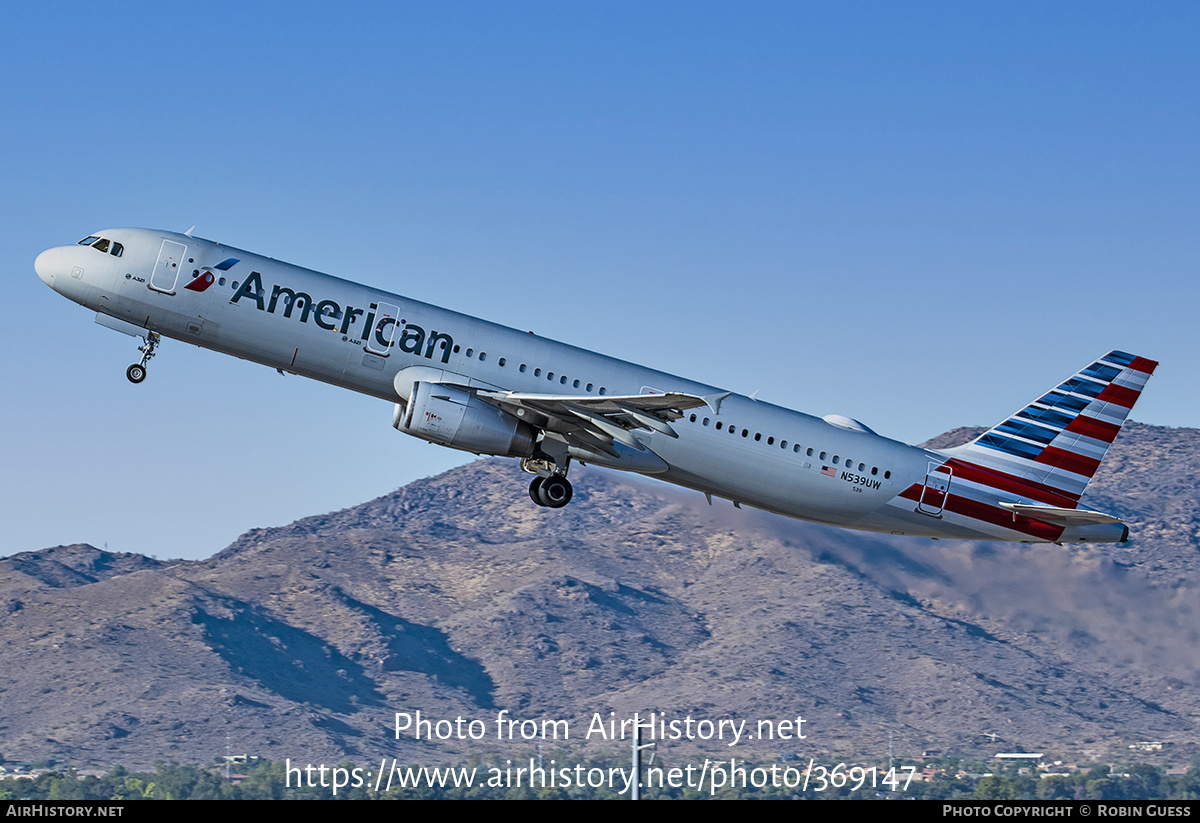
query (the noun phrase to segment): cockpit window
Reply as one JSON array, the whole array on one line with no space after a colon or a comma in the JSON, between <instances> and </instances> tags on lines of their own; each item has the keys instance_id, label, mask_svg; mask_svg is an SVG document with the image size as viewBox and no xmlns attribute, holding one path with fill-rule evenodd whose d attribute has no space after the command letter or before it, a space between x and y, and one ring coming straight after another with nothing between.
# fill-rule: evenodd
<instances>
[{"instance_id":1,"label":"cockpit window","mask_svg":"<svg viewBox=\"0 0 1200 823\"><path fill-rule=\"evenodd\" d=\"M90 246L103 253L106 252L117 257L121 257L123 253L123 245L117 242L97 236L90 236L78 242L78 245L85 246Z\"/></svg>"}]
</instances>

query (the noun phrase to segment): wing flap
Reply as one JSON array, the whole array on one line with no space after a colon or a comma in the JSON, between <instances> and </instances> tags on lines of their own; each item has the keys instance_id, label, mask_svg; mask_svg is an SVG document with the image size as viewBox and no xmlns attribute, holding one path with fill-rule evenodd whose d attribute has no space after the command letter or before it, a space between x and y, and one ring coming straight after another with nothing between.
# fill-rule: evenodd
<instances>
[{"instance_id":1,"label":"wing flap","mask_svg":"<svg viewBox=\"0 0 1200 823\"><path fill-rule=\"evenodd\" d=\"M690 394L675 392L657 394L592 396L545 394L483 389L474 390L478 398L515 412L526 420L529 412L545 421L545 428L574 439L582 446L616 456L613 446L614 441L640 453L646 447L631 433L635 430L652 431L671 437L678 437L669 423L681 418L686 410L709 404L705 398Z\"/></svg>"},{"instance_id":2,"label":"wing flap","mask_svg":"<svg viewBox=\"0 0 1200 823\"><path fill-rule=\"evenodd\" d=\"M479 390L477 394L482 398L493 402L532 406L541 409L557 409L565 413L567 404L605 416L616 415L631 411L653 414L668 420L675 420L683 416L684 410L707 405L707 401L699 396L676 392L660 394L632 395L624 396L616 395L594 396L540 394L520 392Z\"/></svg>"}]
</instances>

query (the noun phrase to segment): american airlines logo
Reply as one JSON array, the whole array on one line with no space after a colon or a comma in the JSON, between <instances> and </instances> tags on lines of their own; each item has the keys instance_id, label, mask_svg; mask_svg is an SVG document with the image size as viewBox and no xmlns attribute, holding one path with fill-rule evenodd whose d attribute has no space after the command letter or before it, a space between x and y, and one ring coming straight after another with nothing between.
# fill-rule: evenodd
<instances>
[{"instance_id":1,"label":"american airlines logo","mask_svg":"<svg viewBox=\"0 0 1200 823\"><path fill-rule=\"evenodd\" d=\"M348 305L344 307L335 301L326 299L317 301L309 294L278 285L273 286L269 298L265 293L260 272L251 272L232 297L229 303L236 304L244 298L254 302L258 310L272 314L281 313L284 318L292 318L295 311L300 323L307 323L311 317L314 324L320 328L372 341L378 348L398 347L402 351L447 363L454 348L454 341L451 335L434 330L427 331L419 325L406 323L401 326L395 317L376 317L377 303L371 303L367 309L356 308Z\"/></svg>"},{"instance_id":2,"label":"american airlines logo","mask_svg":"<svg viewBox=\"0 0 1200 823\"><path fill-rule=\"evenodd\" d=\"M215 281L215 275L211 272L205 272L185 285L185 289L199 292L203 292L209 288Z\"/></svg>"}]
</instances>

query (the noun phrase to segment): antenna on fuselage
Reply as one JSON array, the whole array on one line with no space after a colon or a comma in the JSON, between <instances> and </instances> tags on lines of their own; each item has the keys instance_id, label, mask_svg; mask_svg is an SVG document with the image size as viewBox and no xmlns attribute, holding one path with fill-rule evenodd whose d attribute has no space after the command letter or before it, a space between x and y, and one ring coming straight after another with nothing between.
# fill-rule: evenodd
<instances>
[{"instance_id":1,"label":"antenna on fuselage","mask_svg":"<svg viewBox=\"0 0 1200 823\"><path fill-rule=\"evenodd\" d=\"M196 227L194 224L189 230L184 233L184 236L191 238Z\"/></svg>"}]
</instances>

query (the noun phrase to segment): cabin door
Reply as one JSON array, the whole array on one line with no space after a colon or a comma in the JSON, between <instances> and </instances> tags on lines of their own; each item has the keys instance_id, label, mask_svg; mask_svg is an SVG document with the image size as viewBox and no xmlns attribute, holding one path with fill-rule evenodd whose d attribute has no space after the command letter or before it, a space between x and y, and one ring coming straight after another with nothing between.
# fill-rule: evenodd
<instances>
[{"instance_id":1,"label":"cabin door","mask_svg":"<svg viewBox=\"0 0 1200 823\"><path fill-rule=\"evenodd\" d=\"M175 294L175 286L183 261L187 246L170 240L163 240L157 260L149 282L150 288L166 294Z\"/></svg>"},{"instance_id":2,"label":"cabin door","mask_svg":"<svg viewBox=\"0 0 1200 823\"><path fill-rule=\"evenodd\" d=\"M375 319L372 328L365 330L367 336L365 348L369 352L383 356L387 356L397 329L399 321L399 308L391 304L379 302L375 310Z\"/></svg>"},{"instance_id":3,"label":"cabin door","mask_svg":"<svg viewBox=\"0 0 1200 823\"><path fill-rule=\"evenodd\" d=\"M916 510L921 513L936 517L940 517L945 506L952 478L952 468L946 467L944 471L938 471L944 464L930 462L929 467L921 493Z\"/></svg>"}]
</instances>

